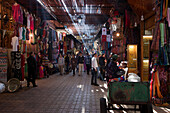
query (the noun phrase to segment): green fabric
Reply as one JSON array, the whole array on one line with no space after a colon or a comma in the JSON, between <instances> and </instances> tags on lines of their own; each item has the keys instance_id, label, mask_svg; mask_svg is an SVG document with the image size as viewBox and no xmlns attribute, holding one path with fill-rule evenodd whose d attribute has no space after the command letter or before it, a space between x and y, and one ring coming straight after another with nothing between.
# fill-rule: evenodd
<instances>
[{"instance_id":1,"label":"green fabric","mask_svg":"<svg viewBox=\"0 0 170 113\"><path fill-rule=\"evenodd\" d=\"M164 23L160 23L160 27L161 37L161 47L165 46L164 45Z\"/></svg>"},{"instance_id":2,"label":"green fabric","mask_svg":"<svg viewBox=\"0 0 170 113\"><path fill-rule=\"evenodd\" d=\"M22 40L26 40L26 30L23 26L22 31Z\"/></svg>"}]
</instances>

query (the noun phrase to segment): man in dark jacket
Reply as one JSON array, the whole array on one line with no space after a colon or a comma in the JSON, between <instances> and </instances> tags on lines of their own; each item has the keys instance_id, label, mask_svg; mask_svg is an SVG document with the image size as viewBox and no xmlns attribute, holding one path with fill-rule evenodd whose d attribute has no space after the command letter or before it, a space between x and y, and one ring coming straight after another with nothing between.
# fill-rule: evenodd
<instances>
[{"instance_id":1,"label":"man in dark jacket","mask_svg":"<svg viewBox=\"0 0 170 113\"><path fill-rule=\"evenodd\" d=\"M69 72L69 67L70 61L68 53L65 58L66 71L67 75Z\"/></svg>"},{"instance_id":2,"label":"man in dark jacket","mask_svg":"<svg viewBox=\"0 0 170 113\"><path fill-rule=\"evenodd\" d=\"M89 74L89 72L91 68L91 58L89 54L87 52L87 55L85 59L86 61L87 73L88 76Z\"/></svg>"},{"instance_id":3,"label":"man in dark jacket","mask_svg":"<svg viewBox=\"0 0 170 113\"><path fill-rule=\"evenodd\" d=\"M118 57L115 53L113 56L112 54L112 58L111 58L109 63L108 64L107 68L106 69L107 77L107 81L112 78L116 78L116 73L118 70L119 69L117 65L116 61Z\"/></svg>"},{"instance_id":4,"label":"man in dark jacket","mask_svg":"<svg viewBox=\"0 0 170 113\"><path fill-rule=\"evenodd\" d=\"M101 58L100 56L99 59L99 63L100 71L103 79L104 77L105 79L105 69L104 71L105 67L106 59L105 58L105 54L102 54Z\"/></svg>"},{"instance_id":5,"label":"man in dark jacket","mask_svg":"<svg viewBox=\"0 0 170 113\"><path fill-rule=\"evenodd\" d=\"M84 55L83 57L81 51L80 54L78 58L79 71L79 76L83 74L82 73L84 66Z\"/></svg>"},{"instance_id":6,"label":"man in dark jacket","mask_svg":"<svg viewBox=\"0 0 170 113\"><path fill-rule=\"evenodd\" d=\"M37 87L37 85L35 83L36 75L37 67L37 63L35 58L34 57L34 53L32 52L30 52L30 54L28 58L27 57L28 70L28 74L27 83L27 87L29 87L31 81L33 85L33 87Z\"/></svg>"},{"instance_id":7,"label":"man in dark jacket","mask_svg":"<svg viewBox=\"0 0 170 113\"><path fill-rule=\"evenodd\" d=\"M73 54L71 59L71 63L73 72L73 76L75 76L75 69L77 65L77 59L76 59L74 54Z\"/></svg>"}]
</instances>

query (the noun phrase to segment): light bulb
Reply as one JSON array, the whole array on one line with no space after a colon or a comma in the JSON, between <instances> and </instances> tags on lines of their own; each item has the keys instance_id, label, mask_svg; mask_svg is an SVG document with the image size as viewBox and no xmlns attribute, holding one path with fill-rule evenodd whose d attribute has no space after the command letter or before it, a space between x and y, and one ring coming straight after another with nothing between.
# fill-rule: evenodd
<instances>
[{"instance_id":1,"label":"light bulb","mask_svg":"<svg viewBox=\"0 0 170 113\"><path fill-rule=\"evenodd\" d=\"M137 24L136 21L134 26L137 27Z\"/></svg>"},{"instance_id":2,"label":"light bulb","mask_svg":"<svg viewBox=\"0 0 170 113\"><path fill-rule=\"evenodd\" d=\"M144 16L142 14L141 19L141 21L144 21Z\"/></svg>"}]
</instances>

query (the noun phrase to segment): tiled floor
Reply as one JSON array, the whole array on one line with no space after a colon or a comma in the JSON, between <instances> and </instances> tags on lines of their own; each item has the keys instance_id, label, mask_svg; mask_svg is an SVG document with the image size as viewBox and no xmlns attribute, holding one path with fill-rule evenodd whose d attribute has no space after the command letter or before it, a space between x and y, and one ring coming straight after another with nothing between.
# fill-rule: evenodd
<instances>
[{"instance_id":1,"label":"tiled floor","mask_svg":"<svg viewBox=\"0 0 170 113\"><path fill-rule=\"evenodd\" d=\"M71 74L61 76L57 74L58 75L53 75L46 79L37 80L38 87L34 88L29 88L25 87L17 92L13 93L4 93L0 94L0 113L100 113L100 101L99 101L101 97L106 97L106 88L108 86L98 79L98 83L101 85L99 86L91 86L90 84L91 76L84 73L83 76L77 76L77 75L73 77ZM166 113L170 112L170 108L166 108L154 107L154 113ZM118 112L113 112L116 113Z\"/></svg>"}]
</instances>

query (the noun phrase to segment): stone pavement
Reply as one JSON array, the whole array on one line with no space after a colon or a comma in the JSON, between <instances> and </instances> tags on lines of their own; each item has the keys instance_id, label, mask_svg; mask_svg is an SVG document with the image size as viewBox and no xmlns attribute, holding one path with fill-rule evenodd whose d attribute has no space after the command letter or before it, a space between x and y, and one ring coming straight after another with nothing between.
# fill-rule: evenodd
<instances>
[{"instance_id":1,"label":"stone pavement","mask_svg":"<svg viewBox=\"0 0 170 113\"><path fill-rule=\"evenodd\" d=\"M0 113L100 113L100 101L99 101L101 97L105 97L106 99L106 91L107 85L106 83L99 80L98 79L98 83L101 85L99 86L92 86L90 85L91 75L86 75L84 72L83 76L77 76L77 75L73 77L72 74L60 76L58 74L50 76L50 78L37 80L38 87L35 88L31 87L30 88L24 87L18 91L14 93L4 93L0 94ZM154 107L154 113L166 113L170 112L170 108L158 107ZM113 113L121 113L117 111ZM132 112L127 112L130 113L134 113Z\"/></svg>"}]
</instances>

